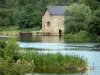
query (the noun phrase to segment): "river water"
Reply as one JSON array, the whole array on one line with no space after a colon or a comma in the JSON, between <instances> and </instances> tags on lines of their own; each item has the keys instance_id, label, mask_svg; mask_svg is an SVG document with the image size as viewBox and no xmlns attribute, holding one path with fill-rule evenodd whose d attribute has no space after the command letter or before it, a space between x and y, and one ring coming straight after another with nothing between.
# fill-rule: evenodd
<instances>
[{"instance_id":1,"label":"river water","mask_svg":"<svg viewBox=\"0 0 100 75\"><path fill-rule=\"evenodd\" d=\"M71 40L60 38L62 37L54 36L33 36L35 37L27 36L19 36L21 37L16 37L17 40L20 47L33 48L39 48L38 52L39 50L39 52L48 53L55 53L59 52L63 54L74 54L74 55L76 54L81 56L87 59L88 61L88 65L94 68L92 70L88 70L87 72L82 74L80 73L81 74L74 73L74 74L70 72L69 74L63 74L51 73L41 72L37 72L33 75L100 75L100 43L92 42L72 42ZM1 39L7 40L8 37L3 36L1 37L0 38ZM27 74L25 75L29 75L31 74Z\"/></svg>"}]
</instances>

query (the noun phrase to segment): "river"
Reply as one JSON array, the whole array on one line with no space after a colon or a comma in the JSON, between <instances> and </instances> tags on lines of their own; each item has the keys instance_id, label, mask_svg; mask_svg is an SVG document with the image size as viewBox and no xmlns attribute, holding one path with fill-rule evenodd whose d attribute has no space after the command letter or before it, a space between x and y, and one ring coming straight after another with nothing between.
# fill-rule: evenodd
<instances>
[{"instance_id":1,"label":"river","mask_svg":"<svg viewBox=\"0 0 100 75\"><path fill-rule=\"evenodd\" d=\"M57 36L33 36L35 37L29 36L19 36L21 37L16 37L17 40L20 47L35 48L39 48L38 52L49 53L55 53L59 52L63 54L74 54L74 55L76 54L81 56L87 59L88 61L88 65L94 68L91 70L89 70L85 73L76 74L78 73L74 74L76 73L72 74L74 73L65 74L49 73L43 72L45 73L41 72L35 72L35 74L33 75L100 75L100 57L99 59L100 55L100 43L92 42L73 42L68 39L64 39L60 37L60 38ZM1 37L0 38L0 39L7 40L8 37L3 36ZM31 74L27 74L25 75L29 75Z\"/></svg>"}]
</instances>

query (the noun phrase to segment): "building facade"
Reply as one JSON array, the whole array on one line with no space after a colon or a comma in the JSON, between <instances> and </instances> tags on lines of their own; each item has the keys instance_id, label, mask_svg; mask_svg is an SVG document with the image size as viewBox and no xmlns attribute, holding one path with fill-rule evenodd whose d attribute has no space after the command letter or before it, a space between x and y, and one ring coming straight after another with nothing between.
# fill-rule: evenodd
<instances>
[{"instance_id":1,"label":"building facade","mask_svg":"<svg viewBox=\"0 0 100 75\"><path fill-rule=\"evenodd\" d=\"M45 10L42 15L42 31L47 32L48 32L48 35L60 35L60 36L64 34L64 12L65 8L68 8L68 6L48 6Z\"/></svg>"}]
</instances>

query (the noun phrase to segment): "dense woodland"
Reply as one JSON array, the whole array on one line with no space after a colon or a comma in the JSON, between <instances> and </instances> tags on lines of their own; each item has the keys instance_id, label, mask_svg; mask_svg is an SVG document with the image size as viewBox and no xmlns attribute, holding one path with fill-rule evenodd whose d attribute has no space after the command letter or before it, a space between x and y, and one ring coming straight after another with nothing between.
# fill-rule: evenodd
<instances>
[{"instance_id":1,"label":"dense woodland","mask_svg":"<svg viewBox=\"0 0 100 75\"><path fill-rule=\"evenodd\" d=\"M100 27L100 0L0 0L0 28L5 28L11 26L19 26L20 29L25 29L35 27L39 27L37 26L41 27L42 17L41 19L42 13L43 11L46 6L51 5L56 5L71 6L71 9L70 10L66 10L65 13L65 18L69 16L71 17L70 19L65 19L65 26L66 28L65 33L77 33L81 31L87 31L91 34L100 36L98 35L100 35L100 29L99 31ZM67 20L70 22L68 23L66 23ZM70 14L68 13L69 11L70 13ZM73 28L75 29L70 29ZM73 10L75 11L72 11ZM68 26L69 25L71 26Z\"/></svg>"}]
</instances>

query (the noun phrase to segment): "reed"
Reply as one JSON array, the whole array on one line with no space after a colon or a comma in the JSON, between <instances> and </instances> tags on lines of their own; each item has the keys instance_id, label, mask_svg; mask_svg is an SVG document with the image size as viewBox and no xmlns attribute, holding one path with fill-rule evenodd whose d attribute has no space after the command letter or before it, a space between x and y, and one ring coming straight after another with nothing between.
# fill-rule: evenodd
<instances>
[{"instance_id":1,"label":"reed","mask_svg":"<svg viewBox=\"0 0 100 75\"><path fill-rule=\"evenodd\" d=\"M34 61L35 68L44 69L55 70L53 69L66 70L72 70L81 71L86 70L87 66L87 60L82 57L78 55L67 55L69 54L63 55L59 53L52 53L54 54L49 53L45 53L33 52L28 51L24 53L23 52L22 59L24 59L30 61L34 60L32 61Z\"/></svg>"}]
</instances>

